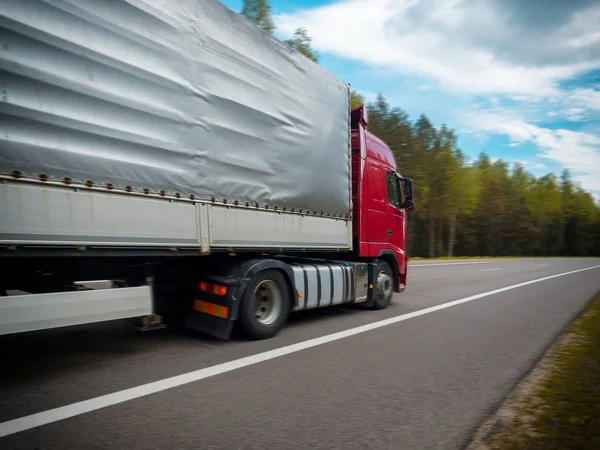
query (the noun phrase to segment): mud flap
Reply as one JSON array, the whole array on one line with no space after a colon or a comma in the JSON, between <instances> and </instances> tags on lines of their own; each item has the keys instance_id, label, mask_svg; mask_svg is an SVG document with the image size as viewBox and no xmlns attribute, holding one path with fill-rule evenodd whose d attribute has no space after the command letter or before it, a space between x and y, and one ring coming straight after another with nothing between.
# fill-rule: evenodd
<instances>
[{"instance_id":1,"label":"mud flap","mask_svg":"<svg viewBox=\"0 0 600 450\"><path fill-rule=\"evenodd\" d=\"M239 302L237 300L237 295L240 285L240 279L232 277L209 276L197 284L193 301L191 306L191 310L186 313L185 326L190 329L222 339L229 339L237 319ZM218 293L221 288L225 292Z\"/></svg>"},{"instance_id":2,"label":"mud flap","mask_svg":"<svg viewBox=\"0 0 600 450\"><path fill-rule=\"evenodd\" d=\"M195 311L190 311L186 317L185 326L193 330L226 340L230 338L235 322L229 319L225 319L212 316L208 314Z\"/></svg>"},{"instance_id":3,"label":"mud flap","mask_svg":"<svg viewBox=\"0 0 600 450\"><path fill-rule=\"evenodd\" d=\"M368 280L369 286L368 293L368 297L366 302L360 303L360 306L366 308L372 308L374 304L374 295L375 291L374 287L375 283L375 273L379 260L375 260L368 263Z\"/></svg>"}]
</instances>

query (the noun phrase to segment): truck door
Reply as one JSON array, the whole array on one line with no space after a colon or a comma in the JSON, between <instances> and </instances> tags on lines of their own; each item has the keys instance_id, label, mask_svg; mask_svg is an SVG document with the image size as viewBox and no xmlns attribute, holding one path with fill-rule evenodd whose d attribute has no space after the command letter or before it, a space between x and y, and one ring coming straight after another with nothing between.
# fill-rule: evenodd
<instances>
[{"instance_id":1,"label":"truck door","mask_svg":"<svg viewBox=\"0 0 600 450\"><path fill-rule=\"evenodd\" d=\"M387 210L388 212L386 232L388 246L392 251L397 252L404 253L405 247L405 234L404 230L405 216L406 212L403 207L404 203L404 199L399 176L394 172L388 172L387 177L387 190L388 201Z\"/></svg>"},{"instance_id":2,"label":"truck door","mask_svg":"<svg viewBox=\"0 0 600 450\"><path fill-rule=\"evenodd\" d=\"M378 166L371 162L367 164L368 181L367 206L366 208L368 220L368 240L370 244L372 253L378 253L381 249L386 247L387 243L386 230L387 232L387 217L388 213L387 208L386 179L386 169Z\"/></svg>"}]
</instances>

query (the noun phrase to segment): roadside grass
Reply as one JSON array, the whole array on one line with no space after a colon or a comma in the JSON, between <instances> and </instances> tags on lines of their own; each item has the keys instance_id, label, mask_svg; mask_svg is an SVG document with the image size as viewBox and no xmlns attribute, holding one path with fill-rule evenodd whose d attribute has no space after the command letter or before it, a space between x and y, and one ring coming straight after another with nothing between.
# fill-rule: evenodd
<instances>
[{"instance_id":1,"label":"roadside grass","mask_svg":"<svg viewBox=\"0 0 600 450\"><path fill-rule=\"evenodd\" d=\"M433 258L423 257L410 257L409 261L425 261L448 260L475 259L516 259L523 258L544 259L553 258L551 259L561 258L559 259L582 258L596 258L599 256L454 256L452 257L437 257Z\"/></svg>"},{"instance_id":2,"label":"roadside grass","mask_svg":"<svg viewBox=\"0 0 600 450\"><path fill-rule=\"evenodd\" d=\"M493 256L495 257L489 256L454 256L452 257L438 257L434 258L422 257L410 257L410 261L427 260L433 261L438 260L461 260L466 259L464 260L471 259L515 259L520 257L514 256Z\"/></svg>"},{"instance_id":3,"label":"roadside grass","mask_svg":"<svg viewBox=\"0 0 600 450\"><path fill-rule=\"evenodd\" d=\"M600 291L591 301L586 310L566 331L538 366L521 384L498 412L495 419L490 421L492 432L488 430L478 445L468 448L504 450L567 450L571 449L586 450L600 450Z\"/></svg>"}]
</instances>

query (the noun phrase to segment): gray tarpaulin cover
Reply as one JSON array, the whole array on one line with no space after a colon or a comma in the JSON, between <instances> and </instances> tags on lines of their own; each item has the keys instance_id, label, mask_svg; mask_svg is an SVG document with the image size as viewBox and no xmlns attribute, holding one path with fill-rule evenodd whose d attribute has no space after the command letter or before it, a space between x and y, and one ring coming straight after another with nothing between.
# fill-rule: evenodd
<instances>
[{"instance_id":1,"label":"gray tarpaulin cover","mask_svg":"<svg viewBox=\"0 0 600 450\"><path fill-rule=\"evenodd\" d=\"M348 214L350 206L348 87L320 67L291 50L215 0L74 0L18 1L0 0L0 173L19 171L32 177L43 173L54 179L92 180L98 183L188 195L324 211L333 214Z\"/></svg>"}]
</instances>

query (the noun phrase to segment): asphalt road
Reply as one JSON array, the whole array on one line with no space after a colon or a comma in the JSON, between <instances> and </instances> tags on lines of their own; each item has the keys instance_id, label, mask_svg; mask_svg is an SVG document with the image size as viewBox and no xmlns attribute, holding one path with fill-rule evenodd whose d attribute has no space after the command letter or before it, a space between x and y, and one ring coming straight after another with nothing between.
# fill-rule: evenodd
<instances>
[{"instance_id":1,"label":"asphalt road","mask_svg":"<svg viewBox=\"0 0 600 450\"><path fill-rule=\"evenodd\" d=\"M600 289L600 268L577 272L493 293L498 289L559 274L600 265L600 259L523 259L504 260L410 263L408 288L387 310L378 312L339 308L296 314L277 338L251 343L238 338L225 342L190 333L184 336L165 331L142 334L120 322L0 338L0 432L12 429L11 420L60 407L74 417L55 421L57 412L41 415L52 423L0 437L1 449L282 449L454 449L464 447L474 430L537 360L565 326L580 312L592 295ZM218 374L191 382L178 378L177 386L163 390L167 382L159 382L153 394L142 396L135 390L133 399L81 414L76 403L113 393L109 404L125 399L121 391L219 364ZM375 323L364 332L348 331L331 342L285 346ZM252 365L238 368L229 362L270 351L264 361L254 357ZM276 357L284 346L289 354Z\"/></svg>"}]
</instances>

